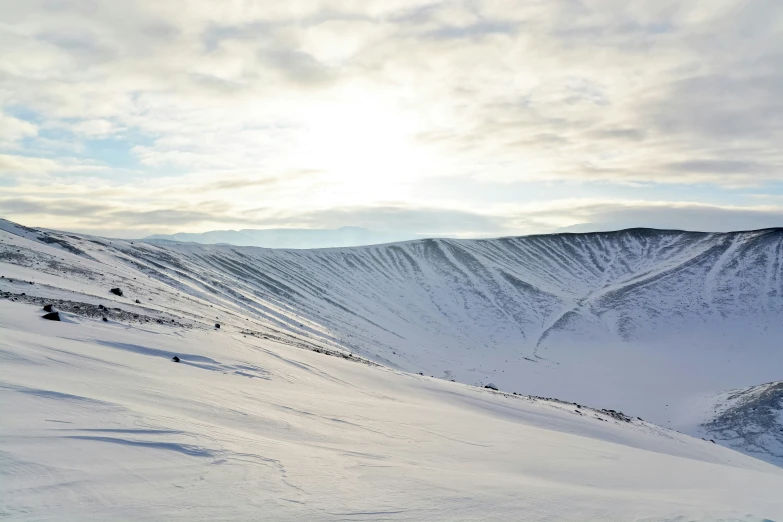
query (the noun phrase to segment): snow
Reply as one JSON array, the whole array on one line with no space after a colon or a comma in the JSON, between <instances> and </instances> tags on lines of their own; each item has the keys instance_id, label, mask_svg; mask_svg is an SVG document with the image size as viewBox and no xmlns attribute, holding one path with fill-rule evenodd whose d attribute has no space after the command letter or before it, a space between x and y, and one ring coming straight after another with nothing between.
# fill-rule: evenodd
<instances>
[{"instance_id":1,"label":"snow","mask_svg":"<svg viewBox=\"0 0 783 522\"><path fill-rule=\"evenodd\" d=\"M152 325L109 323L72 315L65 324L41 320L38 306L0 300L0 416L0 459L6 472L0 484L0 513L14 520L547 520L759 520L783 518L783 470L722 447L636 420L627 423L582 407L509 395L333 357L234 332ZM169 361L175 353L183 362Z\"/></svg>"},{"instance_id":2,"label":"snow","mask_svg":"<svg viewBox=\"0 0 783 522\"><path fill-rule=\"evenodd\" d=\"M736 389L694 398L686 403L686 410L690 410L689 419L692 425L688 432L702 434L707 438L713 439L731 448L778 465L783 464L783 380L741 389Z\"/></svg>"},{"instance_id":3,"label":"snow","mask_svg":"<svg viewBox=\"0 0 783 522\"><path fill-rule=\"evenodd\" d=\"M781 470L723 447L719 444L783 465L780 436L773 434L783 423L764 384L781 379L783 322L783 241L780 231L716 234L642 231L470 241L428 240L367 247L301 251L168 243L154 244L24 228L0 219L0 470L12 470L0 480L0 514L21 520L241 520L257 518L335 520L520 519L547 520L756 520L781 518ZM64 321L42 321L42 305L52 300ZM739 432L718 415L728 412L750 423ZM553 397L578 404L516 396L504 392ZM763 390L764 418L752 412ZM594 408L622 410L630 419ZM121 287L123 298L108 292Z\"/></svg>"}]
</instances>

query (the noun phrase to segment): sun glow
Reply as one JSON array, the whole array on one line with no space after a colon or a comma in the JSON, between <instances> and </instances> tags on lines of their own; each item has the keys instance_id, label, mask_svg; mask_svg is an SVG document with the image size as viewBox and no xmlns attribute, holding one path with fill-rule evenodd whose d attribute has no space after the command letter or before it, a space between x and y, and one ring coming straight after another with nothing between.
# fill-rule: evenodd
<instances>
[{"instance_id":1,"label":"sun glow","mask_svg":"<svg viewBox=\"0 0 783 522\"><path fill-rule=\"evenodd\" d=\"M338 103L321 105L310 110L306 116L306 129L302 137L301 153L306 155L305 161L315 169L322 171L334 190L341 192L345 196L347 192L357 198L380 200L407 197L410 182L425 174L432 165L433 159L416 140L417 122L414 116L383 100L365 95Z\"/></svg>"}]
</instances>

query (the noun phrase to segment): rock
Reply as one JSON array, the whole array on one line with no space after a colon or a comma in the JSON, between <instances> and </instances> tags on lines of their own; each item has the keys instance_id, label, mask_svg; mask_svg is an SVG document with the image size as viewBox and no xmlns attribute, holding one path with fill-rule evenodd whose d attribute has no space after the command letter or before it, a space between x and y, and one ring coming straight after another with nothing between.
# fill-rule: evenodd
<instances>
[{"instance_id":1,"label":"rock","mask_svg":"<svg viewBox=\"0 0 783 522\"><path fill-rule=\"evenodd\" d=\"M178 363L180 362L180 358L178 356L174 356L172 359L173 362Z\"/></svg>"},{"instance_id":2,"label":"rock","mask_svg":"<svg viewBox=\"0 0 783 522\"><path fill-rule=\"evenodd\" d=\"M108 322L108 319L105 317L103 317L102 320L104 322Z\"/></svg>"},{"instance_id":3,"label":"rock","mask_svg":"<svg viewBox=\"0 0 783 522\"><path fill-rule=\"evenodd\" d=\"M498 387L495 384L491 383L487 383L489 384L485 385L485 388L490 389L497 391L499 391Z\"/></svg>"},{"instance_id":4,"label":"rock","mask_svg":"<svg viewBox=\"0 0 783 522\"><path fill-rule=\"evenodd\" d=\"M140 300L136 299L135 302L136 304L140 304Z\"/></svg>"},{"instance_id":5,"label":"rock","mask_svg":"<svg viewBox=\"0 0 783 522\"><path fill-rule=\"evenodd\" d=\"M220 329L220 327L221 327L219 323L216 323L215 326L216 329Z\"/></svg>"},{"instance_id":6,"label":"rock","mask_svg":"<svg viewBox=\"0 0 783 522\"><path fill-rule=\"evenodd\" d=\"M43 310L47 312L52 312L54 311L53 306L52 304L46 304L45 306L44 304Z\"/></svg>"},{"instance_id":7,"label":"rock","mask_svg":"<svg viewBox=\"0 0 783 522\"><path fill-rule=\"evenodd\" d=\"M45 319L55 321L61 321L60 317L58 312L55 311L42 316Z\"/></svg>"},{"instance_id":8,"label":"rock","mask_svg":"<svg viewBox=\"0 0 783 522\"><path fill-rule=\"evenodd\" d=\"M119 296L123 296L123 291L119 288L113 288L109 291L115 295Z\"/></svg>"},{"instance_id":9,"label":"rock","mask_svg":"<svg viewBox=\"0 0 783 522\"><path fill-rule=\"evenodd\" d=\"M97 308L101 309L105 309L104 305L101 304L97 306L99 307Z\"/></svg>"}]
</instances>

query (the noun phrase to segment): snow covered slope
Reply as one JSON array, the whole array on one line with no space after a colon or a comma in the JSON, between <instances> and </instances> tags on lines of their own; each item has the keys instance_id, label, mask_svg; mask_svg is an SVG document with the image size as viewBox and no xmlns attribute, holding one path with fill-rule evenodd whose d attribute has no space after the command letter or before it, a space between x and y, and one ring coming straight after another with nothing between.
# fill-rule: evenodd
<instances>
[{"instance_id":1,"label":"snow covered slope","mask_svg":"<svg viewBox=\"0 0 783 522\"><path fill-rule=\"evenodd\" d=\"M63 312L63 322L44 321L39 306L0 299L0 516L12 520L60 521L113 520L298 520L596 520L720 520L763 521L783 518L783 473L781 469L717 445L619 415L557 402L515 396L333 357L233 331L140 322L120 323Z\"/></svg>"},{"instance_id":2,"label":"snow covered slope","mask_svg":"<svg viewBox=\"0 0 783 522\"><path fill-rule=\"evenodd\" d=\"M688 432L704 436L739 451L779 465L783 465L783 380L741 389L731 390L702 398L695 403L702 406L702 411L691 407L690 421L695 424Z\"/></svg>"},{"instance_id":3,"label":"snow covered slope","mask_svg":"<svg viewBox=\"0 0 783 522\"><path fill-rule=\"evenodd\" d=\"M173 322L198 328L218 322L230 328L299 345L362 357L394 368L471 384L495 383L501 390L558 398L622 411L677 429L700 435L688 404L724 390L749 387L780 380L783 356L778 343L783 336L783 229L714 234L638 229L607 233L550 235L488 240L423 240L376 246L311 250L283 250L160 242L144 243L28 229L3 221L0 245L0 266L15 282L0 282L0 289L17 295L25 290L19 280L36 282L26 294L46 297L67 289L69 300L81 302L81 311L113 300L131 320ZM772 447L752 453L783 465ZM122 286L126 297L109 296L108 288Z\"/></svg>"}]
</instances>

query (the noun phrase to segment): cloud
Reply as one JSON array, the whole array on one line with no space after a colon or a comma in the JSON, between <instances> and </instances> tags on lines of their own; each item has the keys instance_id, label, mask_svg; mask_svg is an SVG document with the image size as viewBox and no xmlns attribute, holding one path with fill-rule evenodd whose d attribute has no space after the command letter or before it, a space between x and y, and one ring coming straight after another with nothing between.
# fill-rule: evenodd
<instances>
[{"instance_id":1,"label":"cloud","mask_svg":"<svg viewBox=\"0 0 783 522\"><path fill-rule=\"evenodd\" d=\"M0 176L11 175L27 177L29 183L34 177L48 174L67 173L71 175L78 174L93 173L105 171L107 167L91 160L81 160L77 158L69 157L48 158L6 154L0 153ZM31 183L31 187L36 186Z\"/></svg>"},{"instance_id":2,"label":"cloud","mask_svg":"<svg viewBox=\"0 0 783 522\"><path fill-rule=\"evenodd\" d=\"M89 120L83 120L69 126L70 131L76 134L84 136L93 139L104 138L108 137L117 132L117 130L111 121L103 119L91 119Z\"/></svg>"},{"instance_id":3,"label":"cloud","mask_svg":"<svg viewBox=\"0 0 783 522\"><path fill-rule=\"evenodd\" d=\"M4 215L15 216L44 215L54 217L60 215L68 215L83 219L91 217L96 220L101 219L98 214L112 211L112 207L108 205L95 203L74 199L59 199L55 201L37 198L2 198L0 202L0 210Z\"/></svg>"},{"instance_id":4,"label":"cloud","mask_svg":"<svg viewBox=\"0 0 783 522\"><path fill-rule=\"evenodd\" d=\"M626 228L641 227L712 232L723 232L783 227L783 207L773 207L769 206L752 208L728 207L690 203L667 203L659 202L630 204L602 203L590 204L579 207L575 213L586 221L566 228L571 231L615 230Z\"/></svg>"},{"instance_id":5,"label":"cloud","mask_svg":"<svg viewBox=\"0 0 783 522\"><path fill-rule=\"evenodd\" d=\"M402 204L367 207L329 208L307 211L288 211L272 213L263 219L264 226L294 226L306 228L338 228L342 226L355 225L377 230L391 230L426 236L448 235L453 236L480 236L497 234L506 229L502 224L502 217L455 209L439 208L418 208Z\"/></svg>"},{"instance_id":6,"label":"cloud","mask_svg":"<svg viewBox=\"0 0 783 522\"><path fill-rule=\"evenodd\" d=\"M278 176L269 176L262 172L257 172L247 171L236 173L232 173L223 177L217 181L208 181L198 184L195 180L187 182L189 191L197 193L209 193L217 191L227 191L239 189L245 190L260 187L271 188L287 182L304 179L318 174L320 171L303 169L301 170L286 172Z\"/></svg>"},{"instance_id":7,"label":"cloud","mask_svg":"<svg viewBox=\"0 0 783 522\"><path fill-rule=\"evenodd\" d=\"M53 171L62 168L56 161L45 158L34 158L14 155L0 154L0 174L33 174Z\"/></svg>"},{"instance_id":8,"label":"cloud","mask_svg":"<svg viewBox=\"0 0 783 522\"><path fill-rule=\"evenodd\" d=\"M223 202L201 202L196 206L184 206L173 208L135 208L128 203L123 204L110 200L103 202L94 202L79 198L0 198L0 212L6 218L53 228L96 231L113 229L113 223L121 222L125 233L134 236L134 231L155 229L171 231L184 226L198 226L204 224L218 225L228 223L234 225L255 223L251 216L241 216L229 212L229 207Z\"/></svg>"},{"instance_id":9,"label":"cloud","mask_svg":"<svg viewBox=\"0 0 783 522\"><path fill-rule=\"evenodd\" d=\"M744 207L699 204L694 202L628 201L620 203L615 201L580 199L557 200L498 208L485 212L439 207L421 207L402 203L359 207L328 207L317 209L255 207L239 211L221 200L203 200L197 204L173 206L138 204L131 199L121 199L108 190L104 197L88 199L71 196L40 198L20 197L0 198L0 213L3 217L30 225L125 237L141 237L154 233L176 233L185 230L201 231L252 228L297 228L332 229L347 226L357 226L412 237L444 237L477 238L514 236L563 231L579 232L640 227L716 232L783 227L783 206L767 205ZM113 223L123 223L123 228L117 229Z\"/></svg>"},{"instance_id":10,"label":"cloud","mask_svg":"<svg viewBox=\"0 0 783 522\"><path fill-rule=\"evenodd\" d=\"M12 147L16 146L17 142L25 138L36 136L38 132L38 128L35 124L7 115L0 112L0 147Z\"/></svg>"},{"instance_id":11,"label":"cloud","mask_svg":"<svg viewBox=\"0 0 783 522\"><path fill-rule=\"evenodd\" d=\"M14 195L55 199L105 186L134 195L138 208L103 215L115 228L140 226L159 216L164 226L196 226L204 216L188 213L206 197L221 201L232 220L263 203L269 214L301 219L393 221L436 233L500 233L551 226L537 217L505 215L519 226L505 226L494 217L504 200L471 193L456 201L424 189L455 178L500 186L522 183L538 184L542 199L558 200L557 183L675 185L669 203L698 200L694 186L737 193L774 191L783 177L783 59L778 46L783 32L783 5L773 0L620 1L590 2L563 0L528 2L404 0L216 3L205 0L190 2L185 10L174 0L143 0L120 3L33 0L5 9L0 35L0 175L42 179L41 184L22 179ZM278 174L305 170L319 172L304 178Z\"/></svg>"}]
</instances>

